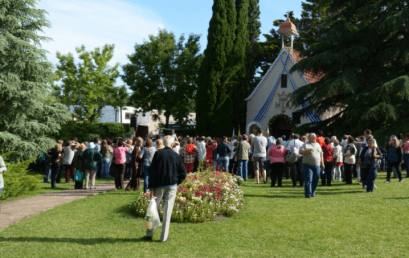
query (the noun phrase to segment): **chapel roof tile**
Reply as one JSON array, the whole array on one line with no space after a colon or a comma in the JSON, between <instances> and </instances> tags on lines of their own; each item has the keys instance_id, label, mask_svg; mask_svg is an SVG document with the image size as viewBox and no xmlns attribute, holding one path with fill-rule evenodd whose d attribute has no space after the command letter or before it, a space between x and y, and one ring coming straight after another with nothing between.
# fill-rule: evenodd
<instances>
[{"instance_id":1,"label":"chapel roof tile","mask_svg":"<svg viewBox=\"0 0 409 258\"><path fill-rule=\"evenodd\" d=\"M312 84L319 81L325 77L325 74L321 73L320 74L316 74L310 71L306 71L302 73L306 78L310 84ZM288 47L286 47L286 49L290 54L293 60L297 63L302 60L308 57L305 56L301 56L301 52L295 49L292 50Z\"/></svg>"}]
</instances>

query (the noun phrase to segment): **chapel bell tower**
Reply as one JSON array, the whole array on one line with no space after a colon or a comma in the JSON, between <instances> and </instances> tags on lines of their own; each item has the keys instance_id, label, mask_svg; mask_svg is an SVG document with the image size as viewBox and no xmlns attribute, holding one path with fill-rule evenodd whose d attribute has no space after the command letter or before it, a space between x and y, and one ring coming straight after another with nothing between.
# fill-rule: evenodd
<instances>
[{"instance_id":1,"label":"chapel bell tower","mask_svg":"<svg viewBox=\"0 0 409 258\"><path fill-rule=\"evenodd\" d=\"M290 37L291 41L290 53L291 51L292 53L293 47L294 35L299 35L299 34L296 27L291 21L289 17L290 12L288 12L287 15L287 20L281 24L278 30L278 32L281 36L282 40L282 48L283 48L286 46L284 45L285 41L285 37Z\"/></svg>"}]
</instances>

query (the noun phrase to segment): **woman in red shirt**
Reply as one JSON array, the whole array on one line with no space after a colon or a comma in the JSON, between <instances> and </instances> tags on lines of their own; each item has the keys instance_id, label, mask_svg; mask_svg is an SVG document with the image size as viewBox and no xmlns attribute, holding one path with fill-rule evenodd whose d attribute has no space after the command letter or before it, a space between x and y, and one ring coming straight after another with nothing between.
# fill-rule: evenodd
<instances>
[{"instance_id":1,"label":"woman in red shirt","mask_svg":"<svg viewBox=\"0 0 409 258\"><path fill-rule=\"evenodd\" d=\"M333 155L334 148L331 144L331 142L330 138L326 137L324 141L324 145L322 147L323 154L325 166L325 172L322 176L322 186L331 186L332 174L332 170L334 162Z\"/></svg>"},{"instance_id":2,"label":"woman in red shirt","mask_svg":"<svg viewBox=\"0 0 409 258\"><path fill-rule=\"evenodd\" d=\"M210 139L207 143L206 146L206 169L213 168L214 161L215 157L214 156L214 152L213 150L217 147L217 143Z\"/></svg>"}]
</instances>

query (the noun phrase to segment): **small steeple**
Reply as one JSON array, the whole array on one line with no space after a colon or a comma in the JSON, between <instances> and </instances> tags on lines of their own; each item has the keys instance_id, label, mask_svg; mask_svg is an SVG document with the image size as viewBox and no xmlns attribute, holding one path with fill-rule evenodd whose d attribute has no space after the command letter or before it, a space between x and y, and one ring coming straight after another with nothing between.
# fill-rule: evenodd
<instances>
[{"instance_id":1,"label":"small steeple","mask_svg":"<svg viewBox=\"0 0 409 258\"><path fill-rule=\"evenodd\" d=\"M282 48L284 48L285 37L290 37L291 39L291 50L292 52L293 48L294 35L299 35L299 34L295 25L291 22L290 17L290 12L287 12L287 20L281 24L277 32L281 35L282 39Z\"/></svg>"}]
</instances>

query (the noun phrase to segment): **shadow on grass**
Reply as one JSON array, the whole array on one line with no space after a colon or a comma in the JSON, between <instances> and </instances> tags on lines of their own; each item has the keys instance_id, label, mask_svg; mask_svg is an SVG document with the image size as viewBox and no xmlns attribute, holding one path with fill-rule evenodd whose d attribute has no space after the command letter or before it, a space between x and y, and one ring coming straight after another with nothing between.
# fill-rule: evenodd
<instances>
[{"instance_id":1,"label":"shadow on grass","mask_svg":"<svg viewBox=\"0 0 409 258\"><path fill-rule=\"evenodd\" d=\"M288 195L283 194L279 195L261 195L245 194L245 197L260 198L280 198L284 199L291 198L302 198L304 197L303 193L302 193L295 195L296 194Z\"/></svg>"},{"instance_id":2,"label":"shadow on grass","mask_svg":"<svg viewBox=\"0 0 409 258\"><path fill-rule=\"evenodd\" d=\"M272 192L271 195L263 195L247 194L243 195L246 197L263 198L285 198L283 199L290 198L304 198L304 192L303 190L298 192L290 191L292 192L286 191L281 191L280 193L276 193ZM322 195L338 195L347 194L364 193L364 191L360 190L352 190L350 191L340 190L336 192L328 192L317 189L316 194L317 196Z\"/></svg>"},{"instance_id":3,"label":"shadow on grass","mask_svg":"<svg viewBox=\"0 0 409 258\"><path fill-rule=\"evenodd\" d=\"M123 238L125 239L117 238L89 238L91 239L83 238L61 238L41 237L10 237L6 238L0 238L0 243L26 242L49 243L74 243L82 245L94 245L103 243L104 244L108 244L125 243L132 242L130 243L143 242L160 242L159 240L155 241L149 241L145 240L141 237L142 238Z\"/></svg>"},{"instance_id":4,"label":"shadow on grass","mask_svg":"<svg viewBox=\"0 0 409 258\"><path fill-rule=\"evenodd\" d=\"M397 197L387 198L383 198L386 200L404 200L409 199L409 195L408 197Z\"/></svg>"}]
</instances>

